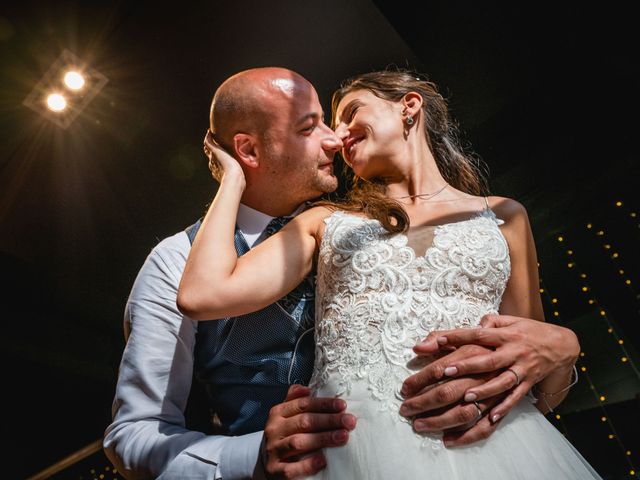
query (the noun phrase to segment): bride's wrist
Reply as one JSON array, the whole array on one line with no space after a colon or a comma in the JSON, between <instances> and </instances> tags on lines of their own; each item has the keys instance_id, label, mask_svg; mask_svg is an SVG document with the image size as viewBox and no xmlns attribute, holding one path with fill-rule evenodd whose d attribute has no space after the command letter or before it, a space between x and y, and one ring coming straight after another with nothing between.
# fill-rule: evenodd
<instances>
[{"instance_id":1,"label":"bride's wrist","mask_svg":"<svg viewBox=\"0 0 640 480\"><path fill-rule=\"evenodd\" d=\"M239 170L225 171L221 179L220 186L221 188L225 188L238 189L243 192L246 186L246 181L244 173L241 169L237 169Z\"/></svg>"}]
</instances>

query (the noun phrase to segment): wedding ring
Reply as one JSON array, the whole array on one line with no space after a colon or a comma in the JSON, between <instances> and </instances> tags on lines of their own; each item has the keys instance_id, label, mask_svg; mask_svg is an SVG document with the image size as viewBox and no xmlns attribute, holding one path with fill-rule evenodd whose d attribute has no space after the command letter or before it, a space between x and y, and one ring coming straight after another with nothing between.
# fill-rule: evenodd
<instances>
[{"instance_id":1,"label":"wedding ring","mask_svg":"<svg viewBox=\"0 0 640 480\"><path fill-rule=\"evenodd\" d=\"M476 407L478 411L478 419L480 419L483 415L484 414L480 405L477 401L474 401L473 403Z\"/></svg>"},{"instance_id":2,"label":"wedding ring","mask_svg":"<svg viewBox=\"0 0 640 480\"><path fill-rule=\"evenodd\" d=\"M506 370L510 372L515 376L516 382L515 386L516 385L517 387L520 383L520 378L518 374L513 369L509 368Z\"/></svg>"}]
</instances>

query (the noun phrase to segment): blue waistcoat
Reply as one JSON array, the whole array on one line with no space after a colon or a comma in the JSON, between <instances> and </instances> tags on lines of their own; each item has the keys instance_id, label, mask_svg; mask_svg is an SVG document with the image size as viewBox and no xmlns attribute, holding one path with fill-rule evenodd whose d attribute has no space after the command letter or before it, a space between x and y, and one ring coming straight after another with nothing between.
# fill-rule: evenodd
<instances>
[{"instance_id":1,"label":"blue waistcoat","mask_svg":"<svg viewBox=\"0 0 640 480\"><path fill-rule=\"evenodd\" d=\"M195 348L194 374L196 379L204 386L209 407L219 433L231 435L241 435L263 429L272 406L283 401L290 385L295 383L308 384L312 372L314 360L314 278L310 276L292 292L277 302L257 312L221 320L199 322ZM236 227L235 246L239 256L250 250L240 231ZM192 243L201 222L199 221L186 230Z\"/></svg>"}]
</instances>

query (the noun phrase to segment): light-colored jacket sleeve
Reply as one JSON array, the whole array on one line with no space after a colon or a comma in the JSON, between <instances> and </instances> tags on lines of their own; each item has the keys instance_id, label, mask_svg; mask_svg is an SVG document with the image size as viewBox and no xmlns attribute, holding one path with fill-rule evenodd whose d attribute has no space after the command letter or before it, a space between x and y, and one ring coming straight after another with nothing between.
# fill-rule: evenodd
<instances>
[{"instance_id":1,"label":"light-colored jacket sleeve","mask_svg":"<svg viewBox=\"0 0 640 480\"><path fill-rule=\"evenodd\" d=\"M211 436L185 429L184 412L191 386L193 370L193 356L197 323L181 315L176 306L176 293L190 246L187 234L179 233L163 241L155 247L147 258L135 281L125 308L124 328L127 341L120 365L112 412L113 420L106 430L103 445L106 455L123 476L129 479L234 479L251 478L256 465L262 432L237 437Z\"/></svg>"}]
</instances>

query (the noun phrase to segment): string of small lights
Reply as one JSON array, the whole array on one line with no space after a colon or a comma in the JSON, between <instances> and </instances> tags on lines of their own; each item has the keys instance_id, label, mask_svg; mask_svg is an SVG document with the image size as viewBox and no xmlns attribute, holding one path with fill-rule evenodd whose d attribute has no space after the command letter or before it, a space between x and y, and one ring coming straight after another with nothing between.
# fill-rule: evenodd
<instances>
[{"instance_id":1,"label":"string of small lights","mask_svg":"<svg viewBox=\"0 0 640 480\"><path fill-rule=\"evenodd\" d=\"M633 209L627 208L622 201L618 200L614 203L618 210L623 212L625 217L631 219L634 223L637 228L640 229L640 223L638 220L639 217L637 212Z\"/></svg>"},{"instance_id":2,"label":"string of small lights","mask_svg":"<svg viewBox=\"0 0 640 480\"><path fill-rule=\"evenodd\" d=\"M618 344L621 351L620 361L624 364L629 364L636 376L640 379L640 373L633 359L626 348L623 340L614 327L605 308L599 303L592 291L587 279L588 277L586 273L580 269L575 259L575 253L573 249L565 247L565 253L568 258L567 264L567 268L572 269L579 278L580 290L588 297L586 302L595 309L605 322L607 327L607 333L611 335L616 343ZM558 244L566 245L565 237L562 234L557 237ZM558 315L557 311L554 311L554 316Z\"/></svg>"},{"instance_id":3,"label":"string of small lights","mask_svg":"<svg viewBox=\"0 0 640 480\"><path fill-rule=\"evenodd\" d=\"M599 391L589 373L585 359L586 353L582 350L576 363L580 375L589 386L589 389L595 397L598 407L601 412L600 421L606 424L609 430L606 438L610 441L615 440L625 459L628 465L628 472L631 477L636 477L637 470L632 459L632 451L625 446L622 441L609 414L605 405L606 397L603 393ZM548 288L546 288L542 279L542 275L540 275L540 292L546 302L551 308L556 322L561 325L566 324L561 317L558 307L559 301L557 297L551 295ZM555 413L555 419L565 437L569 438L568 430L561 414Z\"/></svg>"},{"instance_id":4,"label":"string of small lights","mask_svg":"<svg viewBox=\"0 0 640 480\"><path fill-rule=\"evenodd\" d=\"M586 225L587 230L592 231L599 239L603 248L607 254L612 263L614 268L622 278L625 286L632 294L636 301L640 301L640 298L633 286L632 281L627 272L620 264L620 260L621 256L618 250L613 246L612 242L607 239L603 228L596 228L591 222ZM616 205L621 204L623 202L617 202Z\"/></svg>"},{"instance_id":5,"label":"string of small lights","mask_svg":"<svg viewBox=\"0 0 640 480\"><path fill-rule=\"evenodd\" d=\"M620 363L630 366L636 377L640 379L640 373L635 363L624 345L624 341L615 329L607 311L597 300L588 281L588 274L581 270L576 260L574 250L567 247L567 242L564 235L558 235L557 244L563 249L567 259L566 267L578 276L578 285L580 290L585 296L587 304L594 309L598 316L604 320L607 332L617 344L621 352ZM609 431L607 435L609 440L615 440L618 446L624 455L628 465L630 475L635 478L637 470L632 459L632 451L625 447L608 413L605 405L606 397L596 386L588 371L588 367L585 361L586 352L582 351L577 362L580 374L588 384L590 390L594 396L601 411L600 421L606 424ZM558 306L558 298L551 295L549 291L541 281L540 292L546 298L553 316L560 324L565 323L561 320ZM556 414L556 420L561 421L561 417ZM612 259L619 258L619 254ZM567 428L562 424L563 428Z\"/></svg>"}]
</instances>

